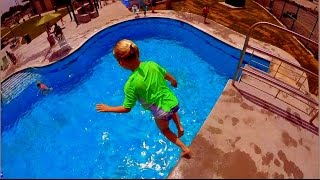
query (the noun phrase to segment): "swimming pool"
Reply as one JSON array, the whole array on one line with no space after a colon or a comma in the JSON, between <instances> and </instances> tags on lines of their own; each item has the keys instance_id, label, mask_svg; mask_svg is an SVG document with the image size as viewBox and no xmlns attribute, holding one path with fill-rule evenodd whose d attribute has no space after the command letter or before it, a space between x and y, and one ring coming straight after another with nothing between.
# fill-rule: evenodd
<instances>
[{"instance_id":1,"label":"swimming pool","mask_svg":"<svg viewBox=\"0 0 320 180\"><path fill-rule=\"evenodd\" d=\"M98 33L74 53L63 60L49 66L42 68L27 69L13 76L1 85L9 88L9 82L16 83L16 94L6 95L2 102L2 170L5 178L165 178L179 159L180 150L160 133L155 124L150 113L137 104L135 108L128 114L101 114L96 112L95 105L102 102L111 105L121 105L123 98L123 86L130 72L121 68L112 56L112 48L117 41L123 38L133 39L140 48L142 60L154 60L168 70L178 80L178 88L173 89L180 102L180 108L179 113L186 133L181 139L189 146L220 95L228 79L232 78L236 68L240 51L223 43L183 22L162 18L148 18L129 21L115 25ZM40 95L34 83L39 79L54 89L46 96ZM176 132L175 126L171 123L170 127ZM258 58L253 57L262 62L268 63Z\"/></svg>"}]
</instances>

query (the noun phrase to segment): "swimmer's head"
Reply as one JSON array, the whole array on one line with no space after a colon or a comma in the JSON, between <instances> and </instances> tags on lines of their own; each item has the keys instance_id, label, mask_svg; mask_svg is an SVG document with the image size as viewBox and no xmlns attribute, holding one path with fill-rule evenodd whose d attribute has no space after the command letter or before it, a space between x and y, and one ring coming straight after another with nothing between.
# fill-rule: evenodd
<instances>
[{"instance_id":1,"label":"swimmer's head","mask_svg":"<svg viewBox=\"0 0 320 180\"><path fill-rule=\"evenodd\" d=\"M130 62L130 61L139 59L139 50L137 46L133 41L125 39L118 41L114 48L113 53L113 54L119 63L123 61L126 62Z\"/></svg>"}]
</instances>

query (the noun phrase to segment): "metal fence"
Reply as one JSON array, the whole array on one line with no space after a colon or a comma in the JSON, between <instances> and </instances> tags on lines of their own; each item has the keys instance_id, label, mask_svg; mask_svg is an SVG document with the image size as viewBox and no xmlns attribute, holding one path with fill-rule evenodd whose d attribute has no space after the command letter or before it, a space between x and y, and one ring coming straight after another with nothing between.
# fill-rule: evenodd
<instances>
[{"instance_id":1,"label":"metal fence","mask_svg":"<svg viewBox=\"0 0 320 180\"><path fill-rule=\"evenodd\" d=\"M307 37L316 42L318 42L319 34L319 28L318 30L319 22L318 11L314 9L307 8L290 0L254 0L258 3L263 6L267 9L275 16L289 29L306 37ZM318 60L318 47L316 47L304 40L300 40L312 53Z\"/></svg>"}]
</instances>

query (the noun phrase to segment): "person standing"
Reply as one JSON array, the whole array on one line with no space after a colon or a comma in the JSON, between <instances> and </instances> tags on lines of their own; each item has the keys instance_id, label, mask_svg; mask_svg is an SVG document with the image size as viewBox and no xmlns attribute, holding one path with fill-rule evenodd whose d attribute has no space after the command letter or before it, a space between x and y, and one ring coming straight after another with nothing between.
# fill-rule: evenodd
<instances>
[{"instance_id":1,"label":"person standing","mask_svg":"<svg viewBox=\"0 0 320 180\"><path fill-rule=\"evenodd\" d=\"M16 65L17 63L17 59L15 55L14 54L7 51L6 52L7 55L11 61L13 65Z\"/></svg>"},{"instance_id":2,"label":"person standing","mask_svg":"<svg viewBox=\"0 0 320 180\"><path fill-rule=\"evenodd\" d=\"M51 25L50 27L49 23L46 23L45 27L47 35L48 35L48 38L51 34Z\"/></svg>"},{"instance_id":3,"label":"person standing","mask_svg":"<svg viewBox=\"0 0 320 180\"><path fill-rule=\"evenodd\" d=\"M67 21L64 21L62 15L58 16L60 17L60 20L63 27L64 23L65 22Z\"/></svg>"},{"instance_id":4,"label":"person standing","mask_svg":"<svg viewBox=\"0 0 320 180\"><path fill-rule=\"evenodd\" d=\"M207 5L205 5L202 11L202 14L204 18L204 24L208 24L210 23L206 22L207 17L209 13L209 9Z\"/></svg>"},{"instance_id":5,"label":"person standing","mask_svg":"<svg viewBox=\"0 0 320 180\"><path fill-rule=\"evenodd\" d=\"M63 38L63 34L62 29L56 22L54 25L54 31L51 33L54 33L57 39L60 40Z\"/></svg>"},{"instance_id":6,"label":"person standing","mask_svg":"<svg viewBox=\"0 0 320 180\"><path fill-rule=\"evenodd\" d=\"M155 5L156 7L156 0L151 0L151 5L152 13L155 13L154 8Z\"/></svg>"},{"instance_id":7,"label":"person standing","mask_svg":"<svg viewBox=\"0 0 320 180\"><path fill-rule=\"evenodd\" d=\"M144 12L144 16L146 16L147 9L147 5L144 0L139 0L139 3L142 8Z\"/></svg>"}]
</instances>

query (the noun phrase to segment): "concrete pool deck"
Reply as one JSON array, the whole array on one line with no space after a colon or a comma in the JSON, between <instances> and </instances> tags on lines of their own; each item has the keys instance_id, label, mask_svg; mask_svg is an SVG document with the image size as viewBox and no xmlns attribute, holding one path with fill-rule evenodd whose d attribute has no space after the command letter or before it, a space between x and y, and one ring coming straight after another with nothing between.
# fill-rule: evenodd
<instances>
[{"instance_id":1,"label":"concrete pool deck","mask_svg":"<svg viewBox=\"0 0 320 180\"><path fill-rule=\"evenodd\" d=\"M313 133L318 130L309 125L306 129L300 126L301 121L288 113L292 108L266 102L262 97L263 95L267 99L272 97L262 94L256 94L253 96L246 94L246 88L237 83L233 87L230 80L226 86L222 94L205 122L192 142L190 148L193 154L191 159L186 159L182 158L168 176L169 179L225 178L255 178L259 179L272 178L278 179L297 178L319 178L319 136Z\"/></svg>"},{"instance_id":2,"label":"concrete pool deck","mask_svg":"<svg viewBox=\"0 0 320 180\"><path fill-rule=\"evenodd\" d=\"M313 127L304 128L294 122L295 118L285 112L293 111L292 107L283 104L279 107L271 102L264 102L269 97L265 95L257 95L260 100L244 93L244 89L249 90L240 84L233 87L229 81L222 94L190 146L193 154L191 159L181 159L168 177L173 178L294 178L319 178L319 152L318 136L313 132L318 130ZM99 9L100 16L87 23L76 26L75 22L69 22L65 23L63 32L71 49L61 50L58 44L50 48L45 33L36 38L29 44L24 44L14 52L19 60L18 68L10 67L1 74L1 79L28 67L41 67L55 62L63 58L77 49L89 38L95 33L106 27L125 20L134 19L135 15L126 9L121 2L118 1ZM241 49L244 41L244 36L209 20L210 25L202 24L203 18L192 14L181 14L170 11L158 11L156 14L147 13L147 17L170 17L185 21L227 43ZM265 43L253 40L251 44L265 49L298 64L296 60L286 52ZM6 47L1 52L1 57L5 54ZM318 127L318 119L313 122ZM280 108L283 112L273 111ZM63 19L69 21L68 15ZM139 18L144 18L142 13Z\"/></svg>"}]
</instances>

